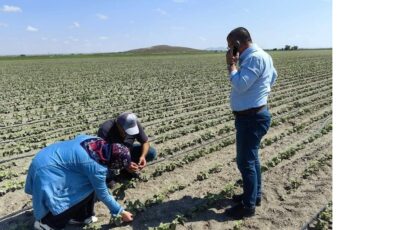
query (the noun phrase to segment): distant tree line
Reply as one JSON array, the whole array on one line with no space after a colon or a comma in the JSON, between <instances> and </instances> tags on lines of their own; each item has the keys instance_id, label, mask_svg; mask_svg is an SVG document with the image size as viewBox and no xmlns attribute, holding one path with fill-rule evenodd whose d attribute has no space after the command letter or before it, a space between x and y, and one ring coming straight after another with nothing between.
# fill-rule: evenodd
<instances>
[{"instance_id":1,"label":"distant tree line","mask_svg":"<svg viewBox=\"0 0 394 230\"><path fill-rule=\"evenodd\" d=\"M294 46L287 45L286 44L284 48L280 48L279 49L277 48L272 49L275 51L277 50L286 51L294 50L298 50L298 46L294 45Z\"/></svg>"}]
</instances>

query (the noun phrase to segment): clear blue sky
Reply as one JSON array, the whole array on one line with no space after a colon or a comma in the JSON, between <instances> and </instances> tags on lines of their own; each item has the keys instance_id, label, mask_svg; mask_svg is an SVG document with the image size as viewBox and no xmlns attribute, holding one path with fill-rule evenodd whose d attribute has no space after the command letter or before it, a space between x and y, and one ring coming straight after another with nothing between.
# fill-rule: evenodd
<instances>
[{"instance_id":1,"label":"clear blue sky","mask_svg":"<svg viewBox=\"0 0 394 230\"><path fill-rule=\"evenodd\" d=\"M254 41L264 48L283 47L287 44L307 48L332 47L332 0L148 0L26 0L0 0L0 55L13 54L81 53L122 51L162 44L181 46L202 49L213 47L226 47L226 36L231 29L240 26L246 27L250 32Z\"/></svg>"}]
</instances>

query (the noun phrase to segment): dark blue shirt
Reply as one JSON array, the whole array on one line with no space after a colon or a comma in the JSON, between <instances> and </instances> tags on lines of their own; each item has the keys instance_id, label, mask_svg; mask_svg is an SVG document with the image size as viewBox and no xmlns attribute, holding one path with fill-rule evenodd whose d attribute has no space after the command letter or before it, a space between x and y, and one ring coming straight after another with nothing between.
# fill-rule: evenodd
<instances>
[{"instance_id":1,"label":"dark blue shirt","mask_svg":"<svg viewBox=\"0 0 394 230\"><path fill-rule=\"evenodd\" d=\"M127 135L123 140L122 138L118 128L114 119L110 119L112 120L107 120L107 121L100 125L97 135L102 138L109 143L118 143L123 144L129 148L131 153L134 141L136 140L142 144L148 141L148 138L143 129L141 123L137 120L137 125L139 129L139 133L135 135Z\"/></svg>"}]
</instances>

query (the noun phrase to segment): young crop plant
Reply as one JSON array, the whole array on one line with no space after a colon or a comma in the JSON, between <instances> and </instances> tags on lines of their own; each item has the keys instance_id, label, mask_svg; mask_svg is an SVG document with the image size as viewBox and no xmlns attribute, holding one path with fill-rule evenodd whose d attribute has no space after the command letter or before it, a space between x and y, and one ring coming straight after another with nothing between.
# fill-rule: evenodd
<instances>
[{"instance_id":1,"label":"young crop plant","mask_svg":"<svg viewBox=\"0 0 394 230\"><path fill-rule=\"evenodd\" d=\"M323 211L319 213L317 217L310 223L308 224L307 229L310 230L327 230L332 229L332 202L329 202L328 204Z\"/></svg>"},{"instance_id":2,"label":"young crop plant","mask_svg":"<svg viewBox=\"0 0 394 230\"><path fill-rule=\"evenodd\" d=\"M193 217L196 213L204 211L212 207L217 203L222 200L231 198L234 193L236 187L236 183L229 183L224 186L224 187L220 192L215 194L207 192L209 193L202 198L206 201L196 206L195 206L187 212L186 216L189 217Z\"/></svg>"},{"instance_id":3,"label":"young crop plant","mask_svg":"<svg viewBox=\"0 0 394 230\"><path fill-rule=\"evenodd\" d=\"M135 215L146 210L148 208L161 203L171 194L177 191L180 191L187 187L188 185L177 184L172 186L171 186L165 191L164 192L153 195L153 197L142 202L138 199L134 201L130 200L125 202L126 208L129 211Z\"/></svg>"},{"instance_id":4,"label":"young crop plant","mask_svg":"<svg viewBox=\"0 0 394 230\"><path fill-rule=\"evenodd\" d=\"M211 168L207 171L203 171L197 174L197 178L196 179L197 181L201 181L207 179L208 179L210 174L219 173L222 169L223 165L217 164L215 166Z\"/></svg>"},{"instance_id":5,"label":"young crop plant","mask_svg":"<svg viewBox=\"0 0 394 230\"><path fill-rule=\"evenodd\" d=\"M127 201L125 204L126 206L126 210L130 211L134 215L143 211L146 209L146 205L143 203L138 199L134 201Z\"/></svg>"},{"instance_id":6,"label":"young crop plant","mask_svg":"<svg viewBox=\"0 0 394 230\"><path fill-rule=\"evenodd\" d=\"M98 223L93 223L86 225L81 228L84 230L101 230L102 228L100 224ZM120 226L121 224L117 225L115 226ZM112 224L111 220L110 223Z\"/></svg>"},{"instance_id":7,"label":"young crop plant","mask_svg":"<svg viewBox=\"0 0 394 230\"><path fill-rule=\"evenodd\" d=\"M221 164L216 164L216 165L208 170L208 172L209 174L218 173L222 171L223 167L223 165Z\"/></svg>"},{"instance_id":8,"label":"young crop plant","mask_svg":"<svg viewBox=\"0 0 394 230\"><path fill-rule=\"evenodd\" d=\"M208 179L209 175L208 172L200 172L197 176L196 180L201 181L207 179Z\"/></svg>"},{"instance_id":9,"label":"young crop plant","mask_svg":"<svg viewBox=\"0 0 394 230\"><path fill-rule=\"evenodd\" d=\"M238 220L234 222L233 230L241 230L244 225L244 221L242 220Z\"/></svg>"},{"instance_id":10,"label":"young crop plant","mask_svg":"<svg viewBox=\"0 0 394 230\"><path fill-rule=\"evenodd\" d=\"M171 194L177 191L180 191L186 188L186 185L178 184L177 185L173 185L168 188L167 193L167 194Z\"/></svg>"},{"instance_id":11,"label":"young crop plant","mask_svg":"<svg viewBox=\"0 0 394 230\"><path fill-rule=\"evenodd\" d=\"M301 180L296 178L291 178L293 179L290 179L289 183L286 184L284 188L286 191L287 189L287 194L290 194L291 192L291 191L295 190L299 187L301 186L302 182Z\"/></svg>"},{"instance_id":12,"label":"young crop plant","mask_svg":"<svg viewBox=\"0 0 394 230\"><path fill-rule=\"evenodd\" d=\"M4 180L10 179L14 177L16 177L20 174L12 171L0 171L0 182Z\"/></svg>"},{"instance_id":13,"label":"young crop plant","mask_svg":"<svg viewBox=\"0 0 394 230\"><path fill-rule=\"evenodd\" d=\"M261 166L261 171L264 172L268 170L270 168L274 167L284 160L290 159L293 156L299 151L305 148L305 144L314 142L317 139L328 133L332 128L332 127L331 123L321 129L320 132L312 135L308 138L304 140L299 143L294 147L291 147L285 151L281 152L270 160L264 165ZM322 134L324 129L324 134Z\"/></svg>"},{"instance_id":14,"label":"young crop plant","mask_svg":"<svg viewBox=\"0 0 394 230\"><path fill-rule=\"evenodd\" d=\"M182 215L176 215L175 219L172 222L168 223L159 223L161 224L157 227L149 227L148 230L175 230L177 225L184 225L187 219Z\"/></svg>"},{"instance_id":15,"label":"young crop plant","mask_svg":"<svg viewBox=\"0 0 394 230\"><path fill-rule=\"evenodd\" d=\"M166 194L156 194L153 196L154 197L145 201L145 207L150 207L156 204L158 204L162 203L165 198L166 198Z\"/></svg>"},{"instance_id":16,"label":"young crop plant","mask_svg":"<svg viewBox=\"0 0 394 230\"><path fill-rule=\"evenodd\" d=\"M10 181L6 181L5 185L0 190L0 196L2 196L9 192L12 192L18 190L22 188L24 188L25 181L8 180Z\"/></svg>"},{"instance_id":17,"label":"young crop plant","mask_svg":"<svg viewBox=\"0 0 394 230\"><path fill-rule=\"evenodd\" d=\"M332 154L327 154L315 161L310 162L306 168L304 170L302 174L302 178L306 179L310 176L317 173L321 167L322 167L327 164L329 164L331 159L332 159Z\"/></svg>"}]
</instances>

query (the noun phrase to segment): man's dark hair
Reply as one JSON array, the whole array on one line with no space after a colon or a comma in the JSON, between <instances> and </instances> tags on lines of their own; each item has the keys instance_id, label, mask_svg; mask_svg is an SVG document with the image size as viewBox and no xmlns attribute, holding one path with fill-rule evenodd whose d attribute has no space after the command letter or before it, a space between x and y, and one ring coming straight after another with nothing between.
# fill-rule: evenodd
<instances>
[{"instance_id":1,"label":"man's dark hair","mask_svg":"<svg viewBox=\"0 0 394 230\"><path fill-rule=\"evenodd\" d=\"M251 38L250 34L246 28L242 27L239 27L234 29L228 34L227 39L234 41L236 41L238 40L239 42L244 44L248 42L252 42L252 38Z\"/></svg>"}]
</instances>

